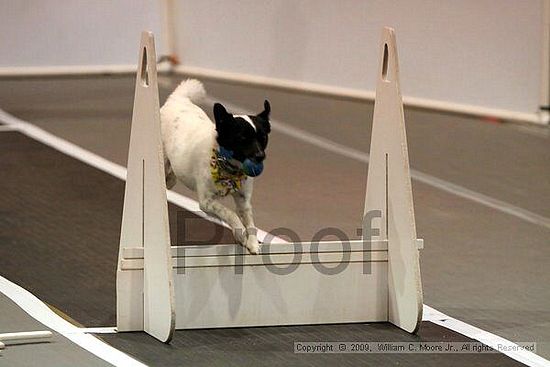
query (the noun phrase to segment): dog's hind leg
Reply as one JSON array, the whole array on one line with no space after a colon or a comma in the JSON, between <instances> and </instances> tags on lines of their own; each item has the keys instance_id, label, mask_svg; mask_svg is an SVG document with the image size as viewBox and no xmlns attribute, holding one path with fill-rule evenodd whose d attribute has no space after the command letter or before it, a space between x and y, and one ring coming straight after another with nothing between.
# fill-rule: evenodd
<instances>
[{"instance_id":1,"label":"dog's hind leg","mask_svg":"<svg viewBox=\"0 0 550 367\"><path fill-rule=\"evenodd\" d=\"M172 188L176 185L177 181L177 178L175 174L172 169L170 162L166 157L164 160L165 174L166 186L167 190Z\"/></svg>"}]
</instances>

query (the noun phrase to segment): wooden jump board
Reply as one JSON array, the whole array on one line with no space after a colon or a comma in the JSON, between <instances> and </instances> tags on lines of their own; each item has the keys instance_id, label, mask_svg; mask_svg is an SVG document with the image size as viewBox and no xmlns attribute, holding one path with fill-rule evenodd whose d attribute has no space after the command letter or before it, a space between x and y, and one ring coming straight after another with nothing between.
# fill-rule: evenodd
<instances>
[{"instance_id":1,"label":"wooden jump board","mask_svg":"<svg viewBox=\"0 0 550 367\"><path fill-rule=\"evenodd\" d=\"M290 243L284 244L262 245L259 255L250 255L242 246L235 244L196 245L176 246L171 246L172 265L173 269L228 266L272 266L318 264L336 264L349 263L388 262L388 245L386 240L373 241L369 242L361 240L352 240L347 242L331 241L324 241L316 243ZM144 250L142 246L132 248L125 248L122 253L122 270L143 270L143 262ZM423 248L423 239L417 239L418 250Z\"/></svg>"},{"instance_id":2,"label":"wooden jump board","mask_svg":"<svg viewBox=\"0 0 550 367\"><path fill-rule=\"evenodd\" d=\"M262 245L260 255L249 255L242 246L234 244L226 244L187 246L171 246L171 252L173 269L207 267L232 266L242 267L251 266L274 266L319 264L337 266L342 263L369 262L387 262L387 241L378 241L368 242L359 240L345 242L331 241L326 241L315 243L297 243ZM123 249L122 270L143 270L143 246L142 247L128 248Z\"/></svg>"},{"instance_id":3,"label":"wooden jump board","mask_svg":"<svg viewBox=\"0 0 550 367\"><path fill-rule=\"evenodd\" d=\"M175 296L176 329L259 326L359 322L387 321L388 298L387 289L380 286L387 283L388 269L387 241L366 242L360 240L343 243L334 241L314 243L273 244L262 248L262 253L258 255L245 254L240 245L175 246L171 248ZM127 248L123 251L122 270L130 270L138 277L143 277L143 248Z\"/></svg>"}]
</instances>

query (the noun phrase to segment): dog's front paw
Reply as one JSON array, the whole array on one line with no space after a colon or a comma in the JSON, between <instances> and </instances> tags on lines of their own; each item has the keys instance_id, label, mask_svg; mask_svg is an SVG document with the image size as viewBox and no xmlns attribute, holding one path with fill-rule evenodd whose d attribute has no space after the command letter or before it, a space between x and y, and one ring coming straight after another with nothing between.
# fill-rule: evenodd
<instances>
[{"instance_id":1,"label":"dog's front paw","mask_svg":"<svg viewBox=\"0 0 550 367\"><path fill-rule=\"evenodd\" d=\"M258 254L259 252L260 246L255 236L249 236L246 243L246 247L251 254Z\"/></svg>"},{"instance_id":2,"label":"dog's front paw","mask_svg":"<svg viewBox=\"0 0 550 367\"><path fill-rule=\"evenodd\" d=\"M248 238L247 234L245 230L241 228L236 228L233 230L233 234L236 241L238 243L241 245L246 247Z\"/></svg>"}]
</instances>

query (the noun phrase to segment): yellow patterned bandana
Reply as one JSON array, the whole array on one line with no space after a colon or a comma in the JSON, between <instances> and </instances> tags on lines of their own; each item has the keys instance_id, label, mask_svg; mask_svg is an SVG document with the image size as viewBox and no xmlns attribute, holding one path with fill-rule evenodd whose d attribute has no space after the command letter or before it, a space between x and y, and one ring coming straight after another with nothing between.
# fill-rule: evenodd
<instances>
[{"instance_id":1,"label":"yellow patterned bandana","mask_svg":"<svg viewBox=\"0 0 550 367\"><path fill-rule=\"evenodd\" d=\"M210 165L211 175L219 196L226 197L230 192L236 192L240 190L243 182L246 178L246 176L242 170L231 167L225 158L220 157L216 149L213 149L213 153L211 158Z\"/></svg>"}]
</instances>

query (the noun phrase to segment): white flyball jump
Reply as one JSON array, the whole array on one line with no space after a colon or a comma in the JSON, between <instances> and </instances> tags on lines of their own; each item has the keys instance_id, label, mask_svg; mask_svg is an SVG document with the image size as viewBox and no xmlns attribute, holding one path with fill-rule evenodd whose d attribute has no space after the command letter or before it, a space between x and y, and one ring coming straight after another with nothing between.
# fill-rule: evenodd
<instances>
[{"instance_id":1,"label":"white flyball jump","mask_svg":"<svg viewBox=\"0 0 550 367\"><path fill-rule=\"evenodd\" d=\"M422 292L418 252L422 245L422 240L417 239L408 159L408 155L394 31L385 27L381 37L378 77L367 184L362 240L342 242L330 241L263 245L259 255L250 255L238 244L224 245L170 246L166 191L163 163L156 65L153 36L149 31L142 34L139 63L137 75L117 276L117 328L119 332L143 330L163 342L169 342L175 329L319 324L363 322L390 322L411 333L417 332L422 318Z\"/></svg>"}]
</instances>

